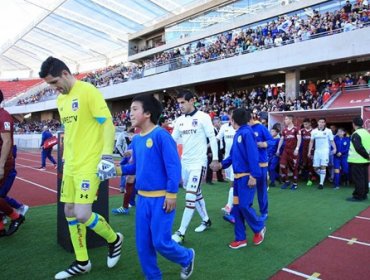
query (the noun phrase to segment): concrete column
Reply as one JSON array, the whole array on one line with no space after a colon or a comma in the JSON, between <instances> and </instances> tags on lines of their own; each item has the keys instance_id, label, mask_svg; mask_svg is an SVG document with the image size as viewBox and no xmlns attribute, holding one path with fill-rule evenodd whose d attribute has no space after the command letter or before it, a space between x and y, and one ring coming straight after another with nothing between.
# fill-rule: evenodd
<instances>
[{"instance_id":1,"label":"concrete column","mask_svg":"<svg viewBox=\"0 0 370 280\"><path fill-rule=\"evenodd\" d=\"M295 99L299 92L300 70L294 70L296 71L288 72L286 73L285 78L285 89L286 97L289 98Z\"/></svg>"}]
</instances>

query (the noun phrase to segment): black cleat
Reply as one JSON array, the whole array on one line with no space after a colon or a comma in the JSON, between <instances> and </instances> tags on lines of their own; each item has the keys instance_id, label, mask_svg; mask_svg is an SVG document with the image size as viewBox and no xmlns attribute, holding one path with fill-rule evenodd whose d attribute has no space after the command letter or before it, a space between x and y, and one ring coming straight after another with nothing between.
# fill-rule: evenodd
<instances>
[{"instance_id":1,"label":"black cleat","mask_svg":"<svg viewBox=\"0 0 370 280\"><path fill-rule=\"evenodd\" d=\"M9 230L8 228L7 235L9 236L15 233L23 222L25 221L25 217L23 215L19 215L19 218L16 219L11 221L10 225L9 226Z\"/></svg>"},{"instance_id":2,"label":"black cleat","mask_svg":"<svg viewBox=\"0 0 370 280\"><path fill-rule=\"evenodd\" d=\"M191 275L193 273L194 267L195 253L194 249L189 249L192 251L193 255L192 259L189 265L185 267L182 267L180 277L182 279L188 279Z\"/></svg>"},{"instance_id":3,"label":"black cleat","mask_svg":"<svg viewBox=\"0 0 370 280\"><path fill-rule=\"evenodd\" d=\"M318 189L322 190L324 188L322 184L319 184Z\"/></svg>"}]
</instances>

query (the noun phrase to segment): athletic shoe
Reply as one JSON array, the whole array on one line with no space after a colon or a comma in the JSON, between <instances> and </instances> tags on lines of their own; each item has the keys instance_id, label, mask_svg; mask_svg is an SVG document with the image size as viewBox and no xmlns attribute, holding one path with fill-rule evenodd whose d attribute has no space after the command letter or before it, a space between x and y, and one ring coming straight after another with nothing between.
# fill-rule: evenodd
<instances>
[{"instance_id":1,"label":"athletic shoe","mask_svg":"<svg viewBox=\"0 0 370 280\"><path fill-rule=\"evenodd\" d=\"M234 216L233 216L230 214L225 214L223 217L224 220L232 224L235 224L235 220Z\"/></svg>"},{"instance_id":2,"label":"athletic shoe","mask_svg":"<svg viewBox=\"0 0 370 280\"><path fill-rule=\"evenodd\" d=\"M281 189L286 189L290 186L290 182L285 182L281 187Z\"/></svg>"},{"instance_id":3,"label":"athletic shoe","mask_svg":"<svg viewBox=\"0 0 370 280\"><path fill-rule=\"evenodd\" d=\"M29 209L29 206L24 204L22 206L17 209L16 210L18 214L25 216L25 215Z\"/></svg>"},{"instance_id":4,"label":"athletic shoe","mask_svg":"<svg viewBox=\"0 0 370 280\"><path fill-rule=\"evenodd\" d=\"M120 187L122 186L118 187L120 188L120 193L125 193L126 191L126 190L125 186Z\"/></svg>"},{"instance_id":5,"label":"athletic shoe","mask_svg":"<svg viewBox=\"0 0 370 280\"><path fill-rule=\"evenodd\" d=\"M107 266L110 268L114 267L117 263L119 261L121 254L121 250L124 236L123 238L123 235L121 233L117 232L117 239L115 242L111 243L108 244L108 249Z\"/></svg>"},{"instance_id":6,"label":"athletic shoe","mask_svg":"<svg viewBox=\"0 0 370 280\"><path fill-rule=\"evenodd\" d=\"M271 188L276 187L276 184L274 183L270 183L269 187L273 187Z\"/></svg>"},{"instance_id":7,"label":"athletic shoe","mask_svg":"<svg viewBox=\"0 0 370 280\"><path fill-rule=\"evenodd\" d=\"M25 221L25 217L23 215L19 215L19 218L16 219L11 221L10 225L9 226L9 230L8 228L7 235L9 236L15 233L23 222Z\"/></svg>"},{"instance_id":8,"label":"athletic shoe","mask_svg":"<svg viewBox=\"0 0 370 280\"><path fill-rule=\"evenodd\" d=\"M129 213L129 208L125 208L121 206L121 207L114 209L112 209L112 213L116 215L128 215Z\"/></svg>"},{"instance_id":9,"label":"athletic shoe","mask_svg":"<svg viewBox=\"0 0 370 280\"><path fill-rule=\"evenodd\" d=\"M339 190L341 188L338 186L334 186L333 189L335 190Z\"/></svg>"},{"instance_id":10,"label":"athletic shoe","mask_svg":"<svg viewBox=\"0 0 370 280\"><path fill-rule=\"evenodd\" d=\"M264 227L261 231L261 232L254 234L253 241L254 245L260 245L264 240L264 236L266 231L266 227Z\"/></svg>"},{"instance_id":11,"label":"athletic shoe","mask_svg":"<svg viewBox=\"0 0 370 280\"><path fill-rule=\"evenodd\" d=\"M322 184L319 184L318 189L322 190L324 188Z\"/></svg>"},{"instance_id":12,"label":"athletic shoe","mask_svg":"<svg viewBox=\"0 0 370 280\"><path fill-rule=\"evenodd\" d=\"M193 273L194 267L195 253L194 249L189 249L192 251L193 255L192 259L189 265L185 267L182 267L180 275L181 280L182 279L188 279L191 275Z\"/></svg>"},{"instance_id":13,"label":"athletic shoe","mask_svg":"<svg viewBox=\"0 0 370 280\"><path fill-rule=\"evenodd\" d=\"M211 227L212 223L210 219L207 220L209 221L202 221L202 222L195 230L195 232L202 232L206 230L207 228Z\"/></svg>"},{"instance_id":14,"label":"athletic shoe","mask_svg":"<svg viewBox=\"0 0 370 280\"><path fill-rule=\"evenodd\" d=\"M308 180L306 184L306 186L312 186L313 182L310 180Z\"/></svg>"},{"instance_id":15,"label":"athletic shoe","mask_svg":"<svg viewBox=\"0 0 370 280\"><path fill-rule=\"evenodd\" d=\"M42 171L46 171L46 168L44 167L39 167L38 170Z\"/></svg>"},{"instance_id":16,"label":"athletic shoe","mask_svg":"<svg viewBox=\"0 0 370 280\"><path fill-rule=\"evenodd\" d=\"M226 207L221 208L221 210L225 215L229 215L231 213L232 207L231 207L227 205L224 206Z\"/></svg>"},{"instance_id":17,"label":"athletic shoe","mask_svg":"<svg viewBox=\"0 0 370 280\"><path fill-rule=\"evenodd\" d=\"M298 186L297 184L291 184L293 185L289 188L292 190L297 190Z\"/></svg>"},{"instance_id":18,"label":"athletic shoe","mask_svg":"<svg viewBox=\"0 0 370 280\"><path fill-rule=\"evenodd\" d=\"M185 236L186 235L181 234L181 232L180 231L176 231L172 236L172 240L176 241L175 242L180 244L184 242Z\"/></svg>"},{"instance_id":19,"label":"athletic shoe","mask_svg":"<svg viewBox=\"0 0 370 280\"><path fill-rule=\"evenodd\" d=\"M5 229L1 230L0 231L0 238L3 237L7 236L7 233Z\"/></svg>"},{"instance_id":20,"label":"athletic shoe","mask_svg":"<svg viewBox=\"0 0 370 280\"><path fill-rule=\"evenodd\" d=\"M71 278L71 277L87 273L91 271L91 268L92 266L90 261L88 261L87 265L84 266L77 263L77 261L74 261L70 266L70 267L65 270L60 272L55 275L55 279L64 279Z\"/></svg>"},{"instance_id":21,"label":"athletic shoe","mask_svg":"<svg viewBox=\"0 0 370 280\"><path fill-rule=\"evenodd\" d=\"M238 249L244 247L248 246L247 245L247 241L246 240L242 240L240 241L234 241L229 244L229 248L234 249Z\"/></svg>"}]
</instances>

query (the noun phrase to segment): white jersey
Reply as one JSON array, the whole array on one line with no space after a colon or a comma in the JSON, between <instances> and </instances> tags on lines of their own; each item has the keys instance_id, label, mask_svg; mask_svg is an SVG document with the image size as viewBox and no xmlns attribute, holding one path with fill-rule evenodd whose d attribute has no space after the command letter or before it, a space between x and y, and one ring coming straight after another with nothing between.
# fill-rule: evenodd
<instances>
[{"instance_id":1,"label":"white jersey","mask_svg":"<svg viewBox=\"0 0 370 280\"><path fill-rule=\"evenodd\" d=\"M172 136L177 143L181 143L183 145L182 164L194 166L204 166L207 162L207 139L208 137L213 156L213 160L218 160L218 147L212 123L210 116L201 111L194 111L196 112L180 116L176 121Z\"/></svg>"},{"instance_id":2,"label":"white jersey","mask_svg":"<svg viewBox=\"0 0 370 280\"><path fill-rule=\"evenodd\" d=\"M231 147L233 142L233 140L235 133L235 129L228 123L222 125L216 137L217 139L221 141L224 139L225 143L225 158L227 158L230 154Z\"/></svg>"},{"instance_id":3,"label":"white jersey","mask_svg":"<svg viewBox=\"0 0 370 280\"><path fill-rule=\"evenodd\" d=\"M126 132L122 132L118 135L115 146L119 152L122 157L123 155L123 154L127 149L127 143L126 138L127 134Z\"/></svg>"},{"instance_id":4,"label":"white jersey","mask_svg":"<svg viewBox=\"0 0 370 280\"><path fill-rule=\"evenodd\" d=\"M315 152L325 152L329 153L331 145L331 141L333 141L334 137L331 130L327 128L323 129L325 130L320 130L317 128L316 128L312 131L311 136L311 140L312 138L315 142Z\"/></svg>"}]
</instances>

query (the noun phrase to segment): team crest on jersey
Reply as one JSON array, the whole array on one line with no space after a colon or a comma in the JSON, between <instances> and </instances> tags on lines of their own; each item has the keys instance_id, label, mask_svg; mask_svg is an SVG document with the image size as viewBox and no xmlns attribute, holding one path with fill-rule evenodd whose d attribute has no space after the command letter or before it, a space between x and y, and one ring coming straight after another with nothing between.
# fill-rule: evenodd
<instances>
[{"instance_id":1,"label":"team crest on jersey","mask_svg":"<svg viewBox=\"0 0 370 280\"><path fill-rule=\"evenodd\" d=\"M193 127L196 127L198 124L198 120L197 119L193 119L192 124Z\"/></svg>"},{"instance_id":2,"label":"team crest on jersey","mask_svg":"<svg viewBox=\"0 0 370 280\"><path fill-rule=\"evenodd\" d=\"M90 188L90 181L88 180L82 180L81 186L81 190L84 191L88 191Z\"/></svg>"},{"instance_id":3,"label":"team crest on jersey","mask_svg":"<svg viewBox=\"0 0 370 280\"><path fill-rule=\"evenodd\" d=\"M72 109L73 111L77 111L79 108L79 104L78 99L73 99L72 102Z\"/></svg>"},{"instance_id":4,"label":"team crest on jersey","mask_svg":"<svg viewBox=\"0 0 370 280\"><path fill-rule=\"evenodd\" d=\"M146 143L146 147L149 148L151 148L153 145L153 141L150 137L149 139L147 139Z\"/></svg>"},{"instance_id":5,"label":"team crest on jersey","mask_svg":"<svg viewBox=\"0 0 370 280\"><path fill-rule=\"evenodd\" d=\"M242 136L240 134L237 139L238 143L241 143L242 141Z\"/></svg>"},{"instance_id":6,"label":"team crest on jersey","mask_svg":"<svg viewBox=\"0 0 370 280\"><path fill-rule=\"evenodd\" d=\"M10 122L4 122L4 130L6 130L10 131L11 129L11 127Z\"/></svg>"}]
</instances>

